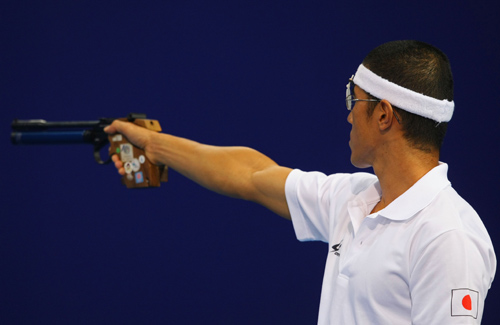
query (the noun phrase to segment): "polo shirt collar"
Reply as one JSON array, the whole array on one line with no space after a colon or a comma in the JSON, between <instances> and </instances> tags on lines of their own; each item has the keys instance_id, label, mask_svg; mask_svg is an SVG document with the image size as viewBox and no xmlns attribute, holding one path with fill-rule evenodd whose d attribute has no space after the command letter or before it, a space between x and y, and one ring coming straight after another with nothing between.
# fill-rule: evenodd
<instances>
[{"instance_id":1,"label":"polo shirt collar","mask_svg":"<svg viewBox=\"0 0 500 325\"><path fill-rule=\"evenodd\" d=\"M400 221L408 219L429 205L440 192L451 184L447 178L448 164L440 162L438 166L432 169L419 180L410 188L386 207L378 212L369 216L370 217L374 218L379 215L392 220Z\"/></svg>"}]
</instances>

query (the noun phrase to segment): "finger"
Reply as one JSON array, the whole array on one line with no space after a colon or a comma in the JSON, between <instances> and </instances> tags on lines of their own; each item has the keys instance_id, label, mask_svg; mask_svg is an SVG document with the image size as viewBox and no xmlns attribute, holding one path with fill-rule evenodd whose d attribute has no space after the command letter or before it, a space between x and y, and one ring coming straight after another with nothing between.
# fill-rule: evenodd
<instances>
[{"instance_id":1,"label":"finger","mask_svg":"<svg viewBox=\"0 0 500 325\"><path fill-rule=\"evenodd\" d=\"M114 120L111 124L107 126L103 129L105 133L111 134L118 133L122 133L122 131L123 127L127 125L127 123L117 120Z\"/></svg>"},{"instance_id":2,"label":"finger","mask_svg":"<svg viewBox=\"0 0 500 325\"><path fill-rule=\"evenodd\" d=\"M119 169L123 168L123 164L122 162L118 160L119 161L115 161L114 164L115 164L115 168Z\"/></svg>"},{"instance_id":3,"label":"finger","mask_svg":"<svg viewBox=\"0 0 500 325\"><path fill-rule=\"evenodd\" d=\"M105 132L109 134L113 134L118 132L117 131L115 127L111 125L106 126L103 130Z\"/></svg>"}]
</instances>

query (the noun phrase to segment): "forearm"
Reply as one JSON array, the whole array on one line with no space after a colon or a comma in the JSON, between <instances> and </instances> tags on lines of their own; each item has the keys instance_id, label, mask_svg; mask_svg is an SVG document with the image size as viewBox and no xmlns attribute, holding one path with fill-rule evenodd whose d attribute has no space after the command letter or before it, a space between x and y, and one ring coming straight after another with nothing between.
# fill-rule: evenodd
<instances>
[{"instance_id":1,"label":"forearm","mask_svg":"<svg viewBox=\"0 0 500 325\"><path fill-rule=\"evenodd\" d=\"M194 141L166 134L158 133L151 138L146 151L155 158L157 163L166 165L199 184L215 192L229 196L250 200L254 200L255 183L254 174L279 165L268 157L252 149L244 147L219 147L201 144Z\"/></svg>"}]
</instances>

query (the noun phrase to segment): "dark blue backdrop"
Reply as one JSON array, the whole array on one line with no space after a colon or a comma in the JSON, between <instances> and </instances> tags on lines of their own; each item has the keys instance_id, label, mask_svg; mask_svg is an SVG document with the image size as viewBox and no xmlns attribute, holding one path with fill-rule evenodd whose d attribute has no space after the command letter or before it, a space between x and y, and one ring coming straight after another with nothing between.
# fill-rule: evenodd
<instances>
[{"instance_id":1,"label":"dark blue backdrop","mask_svg":"<svg viewBox=\"0 0 500 325\"><path fill-rule=\"evenodd\" d=\"M345 83L371 48L394 39L419 39L438 46L448 54L454 70L456 111L442 153L442 160L449 163L451 184L479 211L497 248L500 244L498 215L499 169L494 163L498 159L500 116L498 107L500 23L488 4L476 1L461 1L450 6L439 2L359 1L114 1L41 1L3 0L0 4L1 49L0 106L2 111L1 142L2 187L0 221L0 319L2 324L136 324L147 323L190 324L315 324L327 245L320 243L298 243L289 222L256 205L215 195L172 172L170 182L155 190L125 190L112 166L99 166L93 162L91 146L11 146L9 136L12 119L43 118L49 120L91 120L101 117L121 117L130 112L143 112L160 121L166 132L217 145L246 145L260 150L285 166L327 172L355 172L349 161L347 112L344 105ZM484 324L499 323L500 285L495 281L487 299Z\"/></svg>"}]
</instances>

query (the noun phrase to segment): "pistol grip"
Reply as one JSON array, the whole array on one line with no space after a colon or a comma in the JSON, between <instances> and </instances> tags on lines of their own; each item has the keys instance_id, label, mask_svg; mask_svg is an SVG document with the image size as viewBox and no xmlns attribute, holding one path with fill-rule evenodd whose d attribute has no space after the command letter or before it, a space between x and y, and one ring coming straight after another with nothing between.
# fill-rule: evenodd
<instances>
[{"instance_id":1,"label":"pistol grip","mask_svg":"<svg viewBox=\"0 0 500 325\"><path fill-rule=\"evenodd\" d=\"M109 152L110 156L114 154L118 154L124 166L126 174L122 178L122 183L126 185L129 188L136 188L159 187L161 182L165 182L168 181L168 170L167 166L159 166L151 163L145 154L144 150L133 145L122 134L116 134L108 136L110 145ZM157 132L161 131L159 124L156 120L137 119L133 123L140 126Z\"/></svg>"}]
</instances>

